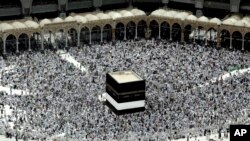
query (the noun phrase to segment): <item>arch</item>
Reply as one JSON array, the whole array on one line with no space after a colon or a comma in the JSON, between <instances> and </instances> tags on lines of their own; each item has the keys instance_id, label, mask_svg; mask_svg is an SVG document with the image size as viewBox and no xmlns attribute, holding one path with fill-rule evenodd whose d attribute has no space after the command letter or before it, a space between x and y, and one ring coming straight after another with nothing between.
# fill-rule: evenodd
<instances>
[{"instance_id":1,"label":"arch","mask_svg":"<svg viewBox=\"0 0 250 141\"><path fill-rule=\"evenodd\" d=\"M179 41L180 43L181 39L181 30L182 30L180 25L178 23L174 23L172 26L172 37L173 41Z\"/></svg>"},{"instance_id":2,"label":"arch","mask_svg":"<svg viewBox=\"0 0 250 141\"><path fill-rule=\"evenodd\" d=\"M138 22L137 29L137 34L138 38L145 38L145 33L147 28L147 24L146 21L142 20Z\"/></svg>"},{"instance_id":3,"label":"arch","mask_svg":"<svg viewBox=\"0 0 250 141\"><path fill-rule=\"evenodd\" d=\"M3 40L0 36L0 55L3 55L4 51L3 46Z\"/></svg>"},{"instance_id":4,"label":"arch","mask_svg":"<svg viewBox=\"0 0 250 141\"><path fill-rule=\"evenodd\" d=\"M30 38L31 46L31 50L35 51L39 51L40 48L41 50L41 34L37 32L36 32L32 34Z\"/></svg>"},{"instance_id":5,"label":"arch","mask_svg":"<svg viewBox=\"0 0 250 141\"><path fill-rule=\"evenodd\" d=\"M91 40L95 43L100 43L101 41L101 28L98 26L96 26L92 28L91 33Z\"/></svg>"},{"instance_id":6,"label":"arch","mask_svg":"<svg viewBox=\"0 0 250 141\"><path fill-rule=\"evenodd\" d=\"M131 21L127 24L126 29L126 38L129 39L134 39L135 37L136 28L136 24L132 21Z\"/></svg>"},{"instance_id":7,"label":"arch","mask_svg":"<svg viewBox=\"0 0 250 141\"><path fill-rule=\"evenodd\" d=\"M66 39L65 34L63 29L58 30L60 31L55 32L55 41L54 48L58 48L61 49L65 48L66 44L65 46L65 41Z\"/></svg>"},{"instance_id":8,"label":"arch","mask_svg":"<svg viewBox=\"0 0 250 141\"><path fill-rule=\"evenodd\" d=\"M11 53L15 53L16 51L16 40L17 40L15 36L11 34L12 35L9 35L6 39L6 52L7 54Z\"/></svg>"},{"instance_id":9,"label":"arch","mask_svg":"<svg viewBox=\"0 0 250 141\"><path fill-rule=\"evenodd\" d=\"M238 31L236 31L232 33L232 47L237 50L241 50L242 48L242 38L243 40L242 34Z\"/></svg>"},{"instance_id":10,"label":"arch","mask_svg":"<svg viewBox=\"0 0 250 141\"><path fill-rule=\"evenodd\" d=\"M150 22L150 26L149 26L151 33L151 37L149 38L156 38L154 39L158 38L159 34L159 25L157 21L154 20Z\"/></svg>"},{"instance_id":11,"label":"arch","mask_svg":"<svg viewBox=\"0 0 250 141\"><path fill-rule=\"evenodd\" d=\"M90 35L90 31L88 27L83 27L80 32L80 40L81 44L88 44L89 43Z\"/></svg>"},{"instance_id":12,"label":"arch","mask_svg":"<svg viewBox=\"0 0 250 141\"><path fill-rule=\"evenodd\" d=\"M204 27L200 26L198 26L194 31L194 35L195 41L196 43L201 45L205 43L206 37L206 30L204 30Z\"/></svg>"},{"instance_id":13,"label":"arch","mask_svg":"<svg viewBox=\"0 0 250 141\"><path fill-rule=\"evenodd\" d=\"M108 42L112 41L112 26L110 24L106 24L103 28L103 41Z\"/></svg>"},{"instance_id":14,"label":"arch","mask_svg":"<svg viewBox=\"0 0 250 141\"><path fill-rule=\"evenodd\" d=\"M211 28L207 30L209 31L206 32L206 37L208 45L214 47L216 46L217 38L217 30L215 28Z\"/></svg>"},{"instance_id":15,"label":"arch","mask_svg":"<svg viewBox=\"0 0 250 141\"><path fill-rule=\"evenodd\" d=\"M68 33L66 38L68 41L68 46L72 47L76 47L77 45L77 37L78 39L77 35L78 37L77 33L78 34L76 29L74 28L72 28L68 30Z\"/></svg>"},{"instance_id":16,"label":"arch","mask_svg":"<svg viewBox=\"0 0 250 141\"><path fill-rule=\"evenodd\" d=\"M119 23L116 25L115 34L116 40L123 40L124 38L124 29L125 27L123 23Z\"/></svg>"},{"instance_id":17,"label":"arch","mask_svg":"<svg viewBox=\"0 0 250 141\"><path fill-rule=\"evenodd\" d=\"M245 34L244 39L244 47L246 51L250 52L250 32L249 32Z\"/></svg>"},{"instance_id":18,"label":"arch","mask_svg":"<svg viewBox=\"0 0 250 141\"><path fill-rule=\"evenodd\" d=\"M29 48L29 38L27 34L23 33L18 37L19 51L22 52L27 51Z\"/></svg>"},{"instance_id":19,"label":"arch","mask_svg":"<svg viewBox=\"0 0 250 141\"><path fill-rule=\"evenodd\" d=\"M65 34L64 29L61 29L59 30L54 33L55 35L55 39L63 40L61 39L63 39L65 35L63 34Z\"/></svg>"},{"instance_id":20,"label":"arch","mask_svg":"<svg viewBox=\"0 0 250 141\"><path fill-rule=\"evenodd\" d=\"M192 42L190 38L190 34L192 33L192 26L190 25L186 25L184 29L184 41L188 43L191 43Z\"/></svg>"},{"instance_id":21,"label":"arch","mask_svg":"<svg viewBox=\"0 0 250 141\"><path fill-rule=\"evenodd\" d=\"M164 39L170 39L170 24L166 22L163 22L161 25L161 38Z\"/></svg>"},{"instance_id":22,"label":"arch","mask_svg":"<svg viewBox=\"0 0 250 141\"><path fill-rule=\"evenodd\" d=\"M228 48L229 50L230 46L230 32L227 30L223 29L220 34L221 42L221 46L225 48Z\"/></svg>"},{"instance_id":23,"label":"arch","mask_svg":"<svg viewBox=\"0 0 250 141\"><path fill-rule=\"evenodd\" d=\"M43 37L44 35L44 49L54 49L56 47L55 44L55 33L54 35L52 31L48 31L47 33L44 33Z\"/></svg>"}]
</instances>

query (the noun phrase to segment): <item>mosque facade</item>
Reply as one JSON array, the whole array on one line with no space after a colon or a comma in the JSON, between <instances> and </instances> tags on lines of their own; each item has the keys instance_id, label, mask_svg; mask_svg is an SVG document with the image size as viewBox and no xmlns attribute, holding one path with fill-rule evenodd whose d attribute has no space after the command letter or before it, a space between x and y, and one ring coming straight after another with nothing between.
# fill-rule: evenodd
<instances>
[{"instance_id":1,"label":"mosque facade","mask_svg":"<svg viewBox=\"0 0 250 141\"><path fill-rule=\"evenodd\" d=\"M139 39L144 38L149 39L153 38L173 41L178 42L198 43L204 45L213 46L218 48L223 47L231 49L244 50L250 51L250 16L241 14L228 14L224 19L213 18L209 18L205 16L197 16L189 11L179 10L163 7L148 14L142 10L130 7L130 8L108 11L105 12L98 10L94 12L77 13L72 13L68 16L63 18L59 17L52 19L44 19L38 20L30 17L18 20L0 21L0 54L7 54L11 52L20 52L24 50L43 50L49 46L52 48L60 48L60 46L64 46L68 47L77 46L79 47L85 44L99 43L103 42L121 40Z\"/></svg>"}]
</instances>

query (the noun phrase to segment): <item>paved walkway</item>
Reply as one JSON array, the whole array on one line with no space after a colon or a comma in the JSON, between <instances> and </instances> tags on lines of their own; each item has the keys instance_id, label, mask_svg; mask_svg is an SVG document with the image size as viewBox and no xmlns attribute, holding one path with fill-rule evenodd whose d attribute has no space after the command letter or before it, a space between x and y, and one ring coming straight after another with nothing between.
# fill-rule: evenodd
<instances>
[{"instance_id":1,"label":"paved walkway","mask_svg":"<svg viewBox=\"0 0 250 141\"><path fill-rule=\"evenodd\" d=\"M75 61L74 57L62 50L58 50L57 53L61 58L62 60L66 60L67 62L71 63L77 68L81 70L82 72L87 73L87 71L85 67L80 64L82 63L79 63L76 59Z\"/></svg>"},{"instance_id":2,"label":"paved walkway","mask_svg":"<svg viewBox=\"0 0 250 141\"><path fill-rule=\"evenodd\" d=\"M15 89L10 89L10 87L6 87L0 86L0 91L6 92L9 96L10 94L13 95L29 95L28 89L27 91L23 90Z\"/></svg>"},{"instance_id":3,"label":"paved walkway","mask_svg":"<svg viewBox=\"0 0 250 141\"><path fill-rule=\"evenodd\" d=\"M238 76L246 73L250 73L250 68L245 68L247 69L235 70L231 72L228 72L217 77L212 78L210 81L205 83L206 84L200 85L198 86L201 87L205 87L209 85L209 82L215 83L217 79L218 81L222 80L226 80L234 76Z\"/></svg>"}]
</instances>

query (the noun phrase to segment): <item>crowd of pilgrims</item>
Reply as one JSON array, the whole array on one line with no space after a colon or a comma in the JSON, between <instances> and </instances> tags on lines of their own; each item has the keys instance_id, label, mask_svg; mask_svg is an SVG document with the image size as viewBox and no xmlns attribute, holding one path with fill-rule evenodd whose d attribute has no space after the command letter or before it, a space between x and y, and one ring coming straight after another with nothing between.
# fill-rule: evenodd
<instances>
[{"instance_id":1,"label":"crowd of pilgrims","mask_svg":"<svg viewBox=\"0 0 250 141\"><path fill-rule=\"evenodd\" d=\"M221 80L219 76L224 74L232 68L242 69L250 67L250 57L245 54L240 52L201 46L200 45L171 43L152 40L141 40L137 41L121 41L114 43L95 44L69 48L67 52L83 65L87 70L86 74L73 66L75 65L61 59L59 55L49 49L42 52L25 52L19 55L15 55L9 56L5 59L1 58L0 63L1 68L12 65L16 66L13 70L7 73L3 73L1 79L1 86L9 86L13 89L18 89L25 90L21 96L10 94L1 93L0 102L3 105L10 105L14 110L13 115L4 118L8 121L14 121L14 127L13 129L8 125L1 126L4 134L9 137L14 136L27 140L32 139L37 139L44 140L50 137L65 133L67 138L78 140L135 140L154 139L165 140L171 138L176 138L200 136L220 132L227 132L230 123L240 123L249 124L247 112L250 107L250 72L239 75L232 75L228 80ZM98 96L105 92L105 77L107 72L112 72L118 70L132 70L146 80L146 108L145 112L134 113L117 116L98 99ZM215 82L210 81L215 78Z\"/></svg>"}]
</instances>

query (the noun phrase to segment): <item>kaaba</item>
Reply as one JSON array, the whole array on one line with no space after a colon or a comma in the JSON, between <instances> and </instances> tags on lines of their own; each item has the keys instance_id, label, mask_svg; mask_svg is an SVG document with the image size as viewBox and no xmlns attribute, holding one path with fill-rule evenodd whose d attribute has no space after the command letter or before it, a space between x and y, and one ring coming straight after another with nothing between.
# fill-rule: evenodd
<instances>
[{"instance_id":1,"label":"kaaba","mask_svg":"<svg viewBox=\"0 0 250 141\"><path fill-rule=\"evenodd\" d=\"M123 114L137 112L144 111L145 109L145 82L142 78L132 71L116 71L118 72L107 73L106 76L106 93L102 96L106 99L106 103L110 108L112 110L118 115Z\"/></svg>"}]
</instances>

